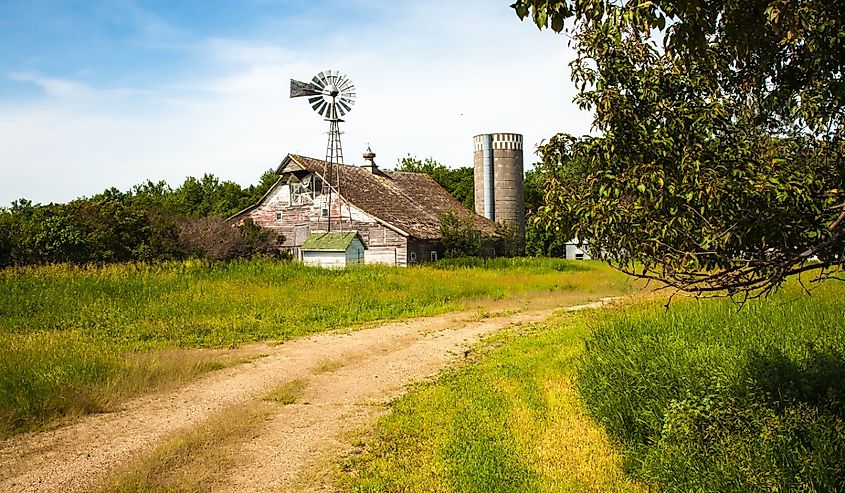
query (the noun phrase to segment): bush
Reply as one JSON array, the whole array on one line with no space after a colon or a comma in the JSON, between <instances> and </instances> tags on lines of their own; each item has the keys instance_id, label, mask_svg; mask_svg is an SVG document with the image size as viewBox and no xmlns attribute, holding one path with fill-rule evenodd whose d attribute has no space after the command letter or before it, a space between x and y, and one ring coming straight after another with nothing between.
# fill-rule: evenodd
<instances>
[{"instance_id":1,"label":"bush","mask_svg":"<svg viewBox=\"0 0 845 493\"><path fill-rule=\"evenodd\" d=\"M249 257L254 255L279 256L279 246L284 238L278 234L255 225L250 218L245 220L243 224L238 226L219 216L202 217L183 220L179 225L179 243L183 249L192 255L213 260L228 260Z\"/></svg>"},{"instance_id":2,"label":"bush","mask_svg":"<svg viewBox=\"0 0 845 493\"><path fill-rule=\"evenodd\" d=\"M495 225L495 232L501 238L502 256L509 257L515 257L524 256L526 251L525 235L516 223L512 222L499 222L497 221Z\"/></svg>"},{"instance_id":3,"label":"bush","mask_svg":"<svg viewBox=\"0 0 845 493\"><path fill-rule=\"evenodd\" d=\"M440 232L442 242L445 248L444 257L448 258L481 256L483 253L484 243L484 239L480 231L475 228L471 217L460 218L456 213L449 211L441 216Z\"/></svg>"},{"instance_id":4,"label":"bush","mask_svg":"<svg viewBox=\"0 0 845 493\"><path fill-rule=\"evenodd\" d=\"M733 303L709 300L693 301L673 306L668 312L629 315L612 320L593 333L579 371L579 389L590 412L622 447L628 470L636 477L665 491L845 491L845 352L845 302L842 285L826 285L813 296L790 300L786 292L776 298L749 303L739 311Z\"/></svg>"}]
</instances>

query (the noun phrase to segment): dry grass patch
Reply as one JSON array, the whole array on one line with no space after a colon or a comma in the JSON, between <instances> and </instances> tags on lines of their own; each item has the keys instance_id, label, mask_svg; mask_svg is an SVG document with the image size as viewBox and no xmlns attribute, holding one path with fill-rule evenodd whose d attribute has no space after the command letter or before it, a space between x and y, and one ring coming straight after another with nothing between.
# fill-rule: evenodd
<instances>
[{"instance_id":1,"label":"dry grass patch","mask_svg":"<svg viewBox=\"0 0 845 493\"><path fill-rule=\"evenodd\" d=\"M264 397L264 400L286 405L292 404L301 398L307 386L307 381L303 379L296 379L291 381L283 383L274 389Z\"/></svg>"},{"instance_id":2,"label":"dry grass patch","mask_svg":"<svg viewBox=\"0 0 845 493\"><path fill-rule=\"evenodd\" d=\"M190 491L213 491L239 463L238 446L248 440L272 412L272 404L259 401L233 407L220 412L202 427L179 434L169 439L149 453L131 463L104 482L98 491L128 493Z\"/></svg>"}]
</instances>

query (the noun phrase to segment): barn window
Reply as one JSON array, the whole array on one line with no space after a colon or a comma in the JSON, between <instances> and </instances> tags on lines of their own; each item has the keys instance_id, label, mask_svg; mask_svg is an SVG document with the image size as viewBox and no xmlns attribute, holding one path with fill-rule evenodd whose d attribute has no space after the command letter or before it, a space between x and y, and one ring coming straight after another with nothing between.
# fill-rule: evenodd
<instances>
[{"instance_id":1,"label":"barn window","mask_svg":"<svg viewBox=\"0 0 845 493\"><path fill-rule=\"evenodd\" d=\"M278 221L282 219L283 215L284 214L280 211L277 211L275 214L275 219Z\"/></svg>"},{"instance_id":2,"label":"barn window","mask_svg":"<svg viewBox=\"0 0 845 493\"><path fill-rule=\"evenodd\" d=\"M322 217L327 218L329 215L329 209L327 208L323 208L322 207L321 212Z\"/></svg>"},{"instance_id":3,"label":"barn window","mask_svg":"<svg viewBox=\"0 0 845 493\"><path fill-rule=\"evenodd\" d=\"M288 180L288 184L290 188L291 204L294 205L299 205L308 204L313 203L314 191L312 175L307 175L301 178L301 179L292 174Z\"/></svg>"},{"instance_id":4,"label":"barn window","mask_svg":"<svg viewBox=\"0 0 845 493\"><path fill-rule=\"evenodd\" d=\"M431 261L434 262L438 260L438 256L437 251L431 251L430 256Z\"/></svg>"},{"instance_id":5,"label":"barn window","mask_svg":"<svg viewBox=\"0 0 845 493\"><path fill-rule=\"evenodd\" d=\"M410 262L416 262L416 252L410 252Z\"/></svg>"},{"instance_id":6,"label":"barn window","mask_svg":"<svg viewBox=\"0 0 845 493\"><path fill-rule=\"evenodd\" d=\"M578 260L584 260L584 254L582 253L576 253L575 255L575 259Z\"/></svg>"}]
</instances>

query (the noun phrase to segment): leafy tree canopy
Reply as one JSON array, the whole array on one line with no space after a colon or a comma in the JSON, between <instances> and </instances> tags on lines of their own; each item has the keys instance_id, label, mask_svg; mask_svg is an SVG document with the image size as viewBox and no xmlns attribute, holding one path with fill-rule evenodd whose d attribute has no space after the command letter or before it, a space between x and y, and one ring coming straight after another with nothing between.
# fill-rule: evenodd
<instances>
[{"instance_id":1,"label":"leafy tree canopy","mask_svg":"<svg viewBox=\"0 0 845 493\"><path fill-rule=\"evenodd\" d=\"M170 259L193 255L214 259L225 259L252 254L264 254L277 251L278 239L250 223L235 229L224 219L256 202L278 178L271 169L262 175L259 184L243 188L233 182L220 180L209 173L199 179L188 177L180 187L173 189L165 181L141 183L125 193L112 187L90 198L80 198L65 204L35 204L25 199L14 201L9 209L0 208L0 266L64 262L78 263Z\"/></svg>"},{"instance_id":2,"label":"leafy tree canopy","mask_svg":"<svg viewBox=\"0 0 845 493\"><path fill-rule=\"evenodd\" d=\"M580 108L593 111L596 136L557 135L541 148L543 166L551 170L542 220L591 241L592 250L622 270L700 294L727 290L731 294L761 295L778 287L788 276L813 270L818 280L841 272L845 250L845 142L843 134L845 35L845 1L800 0L703 2L687 0L574 1L520 0L512 5L519 18L529 18L540 27L568 33L577 55L571 66Z\"/></svg>"}]
</instances>

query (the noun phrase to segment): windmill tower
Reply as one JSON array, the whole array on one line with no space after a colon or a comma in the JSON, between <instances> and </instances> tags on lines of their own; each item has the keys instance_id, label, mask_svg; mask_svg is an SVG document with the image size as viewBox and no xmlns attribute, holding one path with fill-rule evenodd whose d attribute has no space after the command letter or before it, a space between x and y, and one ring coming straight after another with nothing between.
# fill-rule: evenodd
<instances>
[{"instance_id":1,"label":"windmill tower","mask_svg":"<svg viewBox=\"0 0 845 493\"><path fill-rule=\"evenodd\" d=\"M334 165L343 163L343 156L340 136L339 123L345 121L340 118L351 111L356 96L354 84L344 75L335 70L326 70L319 73L312 78L311 82L302 82L291 79L290 92L290 98L306 97L313 110L323 117L329 124L328 139L325 162L324 179L321 189L321 193L328 197L328 205L327 230L331 231L331 217L332 191L336 190L340 194L339 174Z\"/></svg>"}]
</instances>

